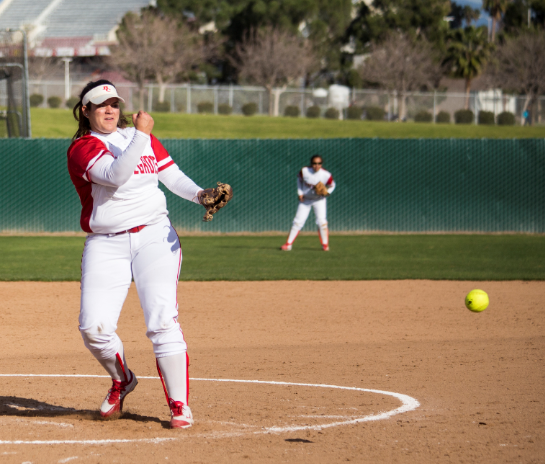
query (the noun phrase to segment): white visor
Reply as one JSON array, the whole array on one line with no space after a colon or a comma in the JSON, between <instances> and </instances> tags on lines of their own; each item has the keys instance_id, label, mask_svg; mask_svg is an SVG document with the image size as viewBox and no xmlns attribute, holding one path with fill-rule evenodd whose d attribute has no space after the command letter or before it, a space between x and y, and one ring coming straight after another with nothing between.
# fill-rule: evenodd
<instances>
[{"instance_id":1,"label":"white visor","mask_svg":"<svg viewBox=\"0 0 545 464\"><path fill-rule=\"evenodd\" d=\"M87 105L89 101L95 104L101 104L105 101L111 98L117 98L119 101L124 102L124 99L119 96L116 89L113 85L104 84L94 88L87 92L84 96L82 100L82 105L85 106Z\"/></svg>"}]
</instances>

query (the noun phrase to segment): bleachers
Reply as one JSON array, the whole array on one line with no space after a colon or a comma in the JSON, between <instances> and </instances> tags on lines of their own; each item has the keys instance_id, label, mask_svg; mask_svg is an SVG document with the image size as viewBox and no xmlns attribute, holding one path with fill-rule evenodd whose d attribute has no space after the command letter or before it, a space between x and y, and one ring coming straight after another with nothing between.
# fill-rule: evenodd
<instances>
[{"instance_id":1,"label":"bleachers","mask_svg":"<svg viewBox=\"0 0 545 464\"><path fill-rule=\"evenodd\" d=\"M51 0L14 0L5 10L0 16L0 28L19 28L26 24L29 24L33 22L51 2Z\"/></svg>"},{"instance_id":2,"label":"bleachers","mask_svg":"<svg viewBox=\"0 0 545 464\"><path fill-rule=\"evenodd\" d=\"M143 7L150 5L150 0L119 0L115 1L107 0L63 0L47 19L45 23L46 27L45 37L72 37L93 36L96 34L105 35L119 22L126 12L131 11L138 11Z\"/></svg>"},{"instance_id":3,"label":"bleachers","mask_svg":"<svg viewBox=\"0 0 545 464\"><path fill-rule=\"evenodd\" d=\"M62 0L50 13L44 20L43 24L47 28L40 34L40 38L82 37L87 36L104 35L111 31L127 11L137 11L153 2L149 0ZM13 0L0 15L0 28L18 28L25 24L31 24L54 0Z\"/></svg>"}]
</instances>

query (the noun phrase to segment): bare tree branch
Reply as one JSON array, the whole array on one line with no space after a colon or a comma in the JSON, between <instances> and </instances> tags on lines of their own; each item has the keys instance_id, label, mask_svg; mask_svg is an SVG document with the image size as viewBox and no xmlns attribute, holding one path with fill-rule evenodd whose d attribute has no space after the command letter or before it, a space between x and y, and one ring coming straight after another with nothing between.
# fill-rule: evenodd
<instances>
[{"instance_id":1,"label":"bare tree branch","mask_svg":"<svg viewBox=\"0 0 545 464\"><path fill-rule=\"evenodd\" d=\"M487 78L497 87L534 96L545 93L545 30L521 35L516 38L506 41L496 52L494 61L488 69Z\"/></svg>"},{"instance_id":2,"label":"bare tree branch","mask_svg":"<svg viewBox=\"0 0 545 464\"><path fill-rule=\"evenodd\" d=\"M527 98L524 109L535 104L537 97L545 92L545 30L528 32L506 42L498 48L485 76L487 82L494 87L510 92L526 94ZM533 118L536 112L532 110Z\"/></svg>"},{"instance_id":3,"label":"bare tree branch","mask_svg":"<svg viewBox=\"0 0 545 464\"><path fill-rule=\"evenodd\" d=\"M372 46L370 55L359 69L361 77L366 81L377 84L384 89L397 92L400 98L399 117L404 118L404 100L407 92L421 90L425 88L432 88L436 86L442 74L441 66L434 59L434 53L430 44L424 41L413 42L403 34L393 34L379 45Z\"/></svg>"},{"instance_id":4,"label":"bare tree branch","mask_svg":"<svg viewBox=\"0 0 545 464\"><path fill-rule=\"evenodd\" d=\"M59 59L56 57L28 57L29 78L35 81L40 81L48 78L55 75L61 67L61 63L59 63Z\"/></svg>"},{"instance_id":5,"label":"bare tree branch","mask_svg":"<svg viewBox=\"0 0 545 464\"><path fill-rule=\"evenodd\" d=\"M259 32L251 31L247 38L237 45L235 49L235 55L230 58L232 63L238 70L241 78L265 87L269 92L271 100L274 87L281 87L285 88L296 79L303 77L316 66L317 60L310 43L303 39L287 32L276 29L268 28ZM269 104L269 115L278 114L278 93L277 93L274 106Z\"/></svg>"},{"instance_id":6,"label":"bare tree branch","mask_svg":"<svg viewBox=\"0 0 545 464\"><path fill-rule=\"evenodd\" d=\"M162 18L150 11L144 11L141 16L130 12L124 17L117 34L119 44L113 50L109 60L130 80L136 83L139 89L139 105L142 110L144 105L143 96L144 83L149 79L156 79L160 89L159 101L164 101L165 86L176 79L181 74L190 72L191 68L208 57L208 49L203 44L203 38L196 32L191 31L187 26L177 23L173 18Z\"/></svg>"}]
</instances>

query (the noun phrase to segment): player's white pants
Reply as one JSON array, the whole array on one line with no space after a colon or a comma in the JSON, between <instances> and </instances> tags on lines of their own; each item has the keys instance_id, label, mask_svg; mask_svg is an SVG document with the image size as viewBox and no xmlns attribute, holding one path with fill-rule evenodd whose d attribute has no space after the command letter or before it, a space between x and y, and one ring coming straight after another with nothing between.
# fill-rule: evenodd
<instances>
[{"instance_id":1,"label":"player's white pants","mask_svg":"<svg viewBox=\"0 0 545 464\"><path fill-rule=\"evenodd\" d=\"M85 345L98 360L116 357L122 342L116 333L118 319L132 279L134 279L144 314L147 331L146 335L151 340L156 357L160 358L186 352L187 346L178 320L177 286L182 257L181 247L177 234L167 217L159 223L146 227L138 233L128 233L112 236L100 234L88 235L82 258L81 305L79 320L80 329Z\"/></svg>"},{"instance_id":2,"label":"player's white pants","mask_svg":"<svg viewBox=\"0 0 545 464\"><path fill-rule=\"evenodd\" d=\"M326 203L326 198L317 199L317 200L303 198L304 200L299 202L295 217L293 221L287 243L291 245L297 236L300 230L303 228L312 208L314 211L322 245L328 245L327 221L326 212L327 212Z\"/></svg>"}]
</instances>

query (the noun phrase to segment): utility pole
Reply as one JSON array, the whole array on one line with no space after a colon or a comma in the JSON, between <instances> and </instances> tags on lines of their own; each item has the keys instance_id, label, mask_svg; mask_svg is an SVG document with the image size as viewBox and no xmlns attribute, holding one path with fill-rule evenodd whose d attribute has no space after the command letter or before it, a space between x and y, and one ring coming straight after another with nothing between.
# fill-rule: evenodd
<instances>
[{"instance_id":1,"label":"utility pole","mask_svg":"<svg viewBox=\"0 0 545 464\"><path fill-rule=\"evenodd\" d=\"M69 63L73 60L70 58L65 57L61 59L65 64L65 100L68 100L70 97L70 88L69 67Z\"/></svg>"}]
</instances>

